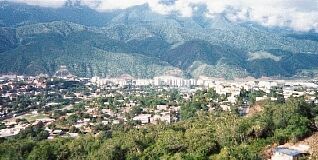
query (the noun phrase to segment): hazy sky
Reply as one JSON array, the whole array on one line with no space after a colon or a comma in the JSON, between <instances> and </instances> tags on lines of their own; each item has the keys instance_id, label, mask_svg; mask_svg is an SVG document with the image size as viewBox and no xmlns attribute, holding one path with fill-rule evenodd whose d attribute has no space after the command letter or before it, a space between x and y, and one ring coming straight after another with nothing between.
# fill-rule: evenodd
<instances>
[{"instance_id":1,"label":"hazy sky","mask_svg":"<svg viewBox=\"0 0 318 160\"><path fill-rule=\"evenodd\" d=\"M299 31L307 31L314 30L318 33L318 0L70 0L73 1L80 1L81 5L86 5L101 12L106 10L117 9L124 9L129 7L148 3L153 11L163 14L168 14L172 12L177 12L184 17L191 17L195 11L199 6L206 6L207 10L205 14L212 17L214 14L223 13L232 21L254 21L266 26L278 26L289 27ZM22 2L31 5L38 5L48 7L53 7L55 8L63 6L67 0L7 0L9 1ZM169 3L161 3L163 2L171 2Z\"/></svg>"}]
</instances>

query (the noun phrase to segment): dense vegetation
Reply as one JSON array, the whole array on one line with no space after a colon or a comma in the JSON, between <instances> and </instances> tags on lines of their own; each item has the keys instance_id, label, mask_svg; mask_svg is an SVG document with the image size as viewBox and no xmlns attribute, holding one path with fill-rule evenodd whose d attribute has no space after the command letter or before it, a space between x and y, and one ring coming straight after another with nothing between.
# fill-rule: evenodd
<instances>
[{"instance_id":1,"label":"dense vegetation","mask_svg":"<svg viewBox=\"0 0 318 160\"><path fill-rule=\"evenodd\" d=\"M310 134L317 129L316 123L318 112L318 106L313 104L308 104L302 98L298 99L291 99L285 102L280 103L276 102L267 102L262 111L251 116L245 117L240 117L234 112L220 112L217 110L209 113L197 107L195 114L182 114L189 116L183 118L184 120L171 125L160 124L155 126L150 125L143 128L137 129L129 125L115 125L110 128L106 128L96 137L90 135L86 135L76 139L60 138L48 141L44 140L47 136L41 123L35 126L30 127L16 136L8 139L2 139L0 145L0 159L110 159L211 159L249 159L253 160L260 159L264 159L266 155L265 149L269 146L276 144L282 144L286 142L295 142ZM193 107L200 106L200 101L183 106L183 110L189 107ZM197 99L204 99L201 94L197 94ZM210 91L211 97L216 96Z\"/></svg>"},{"instance_id":2,"label":"dense vegetation","mask_svg":"<svg viewBox=\"0 0 318 160\"><path fill-rule=\"evenodd\" d=\"M252 24L239 24L229 21L223 16L217 16L211 19L205 17L197 18L183 18L172 16L165 16L154 13L146 6L139 6L117 11L102 13L80 6L68 6L58 9L50 9L7 2L0 2L0 15L5 15L0 18L0 58L0 73L38 74L43 73L53 74L60 65L66 65L77 76L116 76L126 73L136 77L151 77L162 74L168 70L179 68L188 76L196 77L201 75L231 78L249 75L256 76L292 76L304 69L309 69L307 75L314 76L309 71L318 67L317 58L318 44L316 40L316 34L307 34L275 31ZM266 52L267 56L257 55ZM276 60L271 58L276 56Z\"/></svg>"}]
</instances>

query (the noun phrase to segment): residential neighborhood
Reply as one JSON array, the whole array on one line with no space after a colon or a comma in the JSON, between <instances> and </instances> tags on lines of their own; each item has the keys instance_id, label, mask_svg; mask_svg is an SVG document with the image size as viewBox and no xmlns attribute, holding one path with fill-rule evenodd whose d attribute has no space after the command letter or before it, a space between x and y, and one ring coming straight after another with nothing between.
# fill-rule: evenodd
<instances>
[{"instance_id":1,"label":"residential neighborhood","mask_svg":"<svg viewBox=\"0 0 318 160\"><path fill-rule=\"evenodd\" d=\"M179 77L168 76L156 77L153 79L135 79L127 75L117 78L106 78L94 77L90 79L74 77L67 74L67 76L51 77L44 75L40 75L35 77L8 75L0 77L0 114L1 122L0 137L5 138L17 135L31 128L40 126L46 129L39 134L50 140L60 137L75 138L87 134L91 134L95 136L109 132L115 127L119 127L124 125L139 129L148 126L160 124L172 124L201 111L213 113L217 111L228 112L236 112L241 116L251 116L257 112L257 107L264 102L277 102L286 100L297 97L302 97L307 103L318 104L318 81L310 80L267 80L261 79L245 80L241 79L235 80L223 80L206 77L201 77L197 79L186 79ZM279 157L292 158L304 153L284 147L280 147L273 151L273 159L285 159ZM184 108L188 105L197 109L191 111ZM198 101L207 103L201 104L196 104Z\"/></svg>"}]
</instances>

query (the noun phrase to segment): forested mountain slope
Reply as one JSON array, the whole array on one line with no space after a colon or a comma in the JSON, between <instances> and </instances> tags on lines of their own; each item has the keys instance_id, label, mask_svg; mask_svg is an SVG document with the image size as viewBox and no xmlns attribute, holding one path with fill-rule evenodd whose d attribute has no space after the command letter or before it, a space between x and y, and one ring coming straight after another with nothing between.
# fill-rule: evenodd
<instances>
[{"instance_id":1,"label":"forested mountain slope","mask_svg":"<svg viewBox=\"0 0 318 160\"><path fill-rule=\"evenodd\" d=\"M231 78L250 75L255 77L266 76L293 76L305 69L310 71L318 68L318 43L316 33L301 33L285 30L284 31L266 28L253 23L239 23L229 21L225 16L221 14L212 18L203 17L199 15L189 18L184 18L173 15L162 15L152 12L147 5L136 6L123 10L116 10L109 12L100 12L81 6L67 6L58 9L44 8L6 2L0 2L0 19L0 52L1 60L0 73L36 74L43 73L53 74L60 65L67 65L74 74L80 76L117 76L124 73L143 78L163 74L166 70L175 69L181 69L187 75L194 77L202 75ZM226 74L219 74L225 70Z\"/></svg>"}]
</instances>

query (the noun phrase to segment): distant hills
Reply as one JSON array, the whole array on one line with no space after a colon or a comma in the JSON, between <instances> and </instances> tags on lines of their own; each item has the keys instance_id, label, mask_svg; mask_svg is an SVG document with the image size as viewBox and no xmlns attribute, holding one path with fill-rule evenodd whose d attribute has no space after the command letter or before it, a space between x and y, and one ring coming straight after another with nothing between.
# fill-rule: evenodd
<instances>
[{"instance_id":1,"label":"distant hills","mask_svg":"<svg viewBox=\"0 0 318 160\"><path fill-rule=\"evenodd\" d=\"M0 73L12 73L36 75L42 73L53 75L61 65L66 65L73 74L86 77L97 76L118 76L126 73L139 78L148 78L159 75L163 75L171 70L183 70L183 76L196 77L201 75L228 78L250 76L258 77L265 76L278 76L289 77L297 75L308 76L315 76L318 68L318 33L300 33L282 29L266 28L250 22L242 23L235 23L228 20L221 14L211 18L198 15L191 18L181 18L174 15L165 16L152 12L147 5L138 6L126 9L103 13L81 6L67 6L58 9L44 8L7 2L0 2Z\"/></svg>"}]
</instances>

